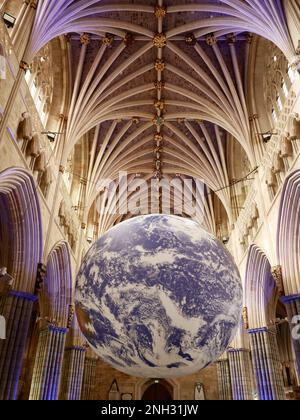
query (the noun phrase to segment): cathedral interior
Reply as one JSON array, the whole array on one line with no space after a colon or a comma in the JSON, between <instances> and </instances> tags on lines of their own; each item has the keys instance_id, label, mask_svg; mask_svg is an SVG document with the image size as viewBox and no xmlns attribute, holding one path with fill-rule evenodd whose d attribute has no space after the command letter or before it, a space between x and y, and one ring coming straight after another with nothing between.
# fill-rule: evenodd
<instances>
[{"instance_id":1,"label":"cathedral interior","mask_svg":"<svg viewBox=\"0 0 300 420\"><path fill-rule=\"evenodd\" d=\"M300 400L300 0L0 0L0 400ZM158 251L139 259L141 265L152 264L153 272L137 266L136 254L145 248L131 244L139 239L135 223L142 225L145 238L161 229ZM205 316L212 307L219 310L203 338L186 343L198 325L206 323ZM180 245L179 236L204 252L196 268L193 250ZM179 284L181 274L181 299L176 308L176 290L165 293L161 277L169 288ZM163 347L164 326L174 322L178 327ZM83 296L84 281L97 283L96 295ZM134 291L124 273L117 278L121 265L129 277L140 273ZM196 235L219 249L218 256L200 245ZM161 307L151 314L155 286ZM183 206L182 184L187 187L191 203ZM91 269L86 256L94 252L99 257ZM164 182L173 184L171 195L163 194ZM195 294L194 307L185 315L191 294ZM148 357L150 341L157 366ZM81 300L91 300L88 312L84 311ZM120 312L131 311L123 326ZM199 294L196 283L202 281L205 290ZM171 237L178 242L178 248L170 248ZM190 349L204 358L192 359ZM107 182L114 183L114 197ZM142 375L132 373L137 365ZM166 316L173 309L174 320ZM195 279L198 267L202 275ZM125 180L133 187L129 192Z\"/></svg>"}]
</instances>

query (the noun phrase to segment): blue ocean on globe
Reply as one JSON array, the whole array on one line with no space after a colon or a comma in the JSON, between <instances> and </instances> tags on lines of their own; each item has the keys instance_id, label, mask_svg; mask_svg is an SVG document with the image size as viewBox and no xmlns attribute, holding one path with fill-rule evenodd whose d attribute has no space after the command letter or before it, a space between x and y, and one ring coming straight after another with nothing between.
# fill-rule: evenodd
<instances>
[{"instance_id":1,"label":"blue ocean on globe","mask_svg":"<svg viewBox=\"0 0 300 420\"><path fill-rule=\"evenodd\" d=\"M165 378L185 376L199 371L220 357L235 337L242 313L242 286L238 270L231 256L221 243L192 220L173 216L161 215L150 215L137 217L122 223L111 229L94 244L85 257L77 278L76 293L76 311L81 330L95 352L106 362L118 370L133 376L149 378Z\"/></svg>"}]
</instances>

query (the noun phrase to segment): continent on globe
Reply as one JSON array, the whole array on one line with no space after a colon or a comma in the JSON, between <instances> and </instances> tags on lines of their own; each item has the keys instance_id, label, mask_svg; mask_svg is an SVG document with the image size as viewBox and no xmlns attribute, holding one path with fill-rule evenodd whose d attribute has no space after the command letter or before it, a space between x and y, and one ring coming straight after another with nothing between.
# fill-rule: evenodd
<instances>
[{"instance_id":1,"label":"continent on globe","mask_svg":"<svg viewBox=\"0 0 300 420\"><path fill-rule=\"evenodd\" d=\"M100 238L87 253L77 277L76 294L75 298L77 315L81 330L93 349L103 360L117 369L130 375L149 378L164 378L185 376L199 371L220 357L234 338L241 320L242 310L242 286L238 270L231 256L221 243L192 220L166 215L150 215L137 217L117 225Z\"/></svg>"}]
</instances>

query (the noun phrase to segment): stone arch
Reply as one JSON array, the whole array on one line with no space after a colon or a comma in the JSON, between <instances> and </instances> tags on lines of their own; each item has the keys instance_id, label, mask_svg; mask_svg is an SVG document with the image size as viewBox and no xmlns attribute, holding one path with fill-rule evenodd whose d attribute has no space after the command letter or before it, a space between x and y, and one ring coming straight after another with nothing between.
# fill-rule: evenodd
<instances>
[{"instance_id":1,"label":"stone arch","mask_svg":"<svg viewBox=\"0 0 300 420\"><path fill-rule=\"evenodd\" d=\"M245 279L245 286L244 290L245 298L245 303L248 310L249 328L254 328L267 327L275 323L276 313L276 307L279 296L275 281L272 275L270 263L265 253L256 245L252 245L249 250Z\"/></svg>"},{"instance_id":2,"label":"stone arch","mask_svg":"<svg viewBox=\"0 0 300 420\"><path fill-rule=\"evenodd\" d=\"M70 253L69 246L66 242L61 242L56 244L50 253L47 262L45 282L40 298L41 310L41 318L47 318L48 321L60 327L67 327L70 310L73 300L72 274Z\"/></svg>"},{"instance_id":3,"label":"stone arch","mask_svg":"<svg viewBox=\"0 0 300 420\"><path fill-rule=\"evenodd\" d=\"M26 170L19 168L11 168L0 173L0 239L1 243L0 254L0 266L6 268L13 281L12 290L8 289L8 294L2 300L3 314L7 321L7 340L0 343L0 399L16 399L26 341L28 334L34 301L36 300L35 291L38 264L42 261L42 228L40 207L35 184L33 178Z\"/></svg>"},{"instance_id":4,"label":"stone arch","mask_svg":"<svg viewBox=\"0 0 300 420\"><path fill-rule=\"evenodd\" d=\"M74 312L72 304L73 298L71 263L69 245L65 242L59 242L54 246L49 255L47 262L45 280L39 296L40 309L39 336L29 398L31 400L57 400L59 395L59 390L61 379L65 346L67 334L71 325Z\"/></svg>"},{"instance_id":5,"label":"stone arch","mask_svg":"<svg viewBox=\"0 0 300 420\"><path fill-rule=\"evenodd\" d=\"M278 219L277 240L277 256L281 269L281 274L285 296L282 300L286 307L291 330L295 327L300 313L300 237L299 233L300 227L300 207L299 203L300 195L300 169L288 175L283 187ZM298 369L298 375L300 378L300 343L298 339L293 339Z\"/></svg>"},{"instance_id":6,"label":"stone arch","mask_svg":"<svg viewBox=\"0 0 300 420\"><path fill-rule=\"evenodd\" d=\"M287 296L300 294L300 233L299 235L300 224L300 169L294 172L287 178L283 187L278 219L277 242L277 255L279 263L282 268L283 281L285 293Z\"/></svg>"},{"instance_id":7,"label":"stone arch","mask_svg":"<svg viewBox=\"0 0 300 420\"><path fill-rule=\"evenodd\" d=\"M14 290L30 293L34 293L37 267L38 263L42 261L42 227L40 206L35 184L33 178L26 170L19 168L11 168L0 173L0 217L1 242L6 245L0 250L0 263L8 268L9 274L14 278L14 282L13 286Z\"/></svg>"},{"instance_id":8,"label":"stone arch","mask_svg":"<svg viewBox=\"0 0 300 420\"><path fill-rule=\"evenodd\" d=\"M165 384L170 393L173 398L173 400L180 400L180 387L179 382L175 379L161 379L160 381L164 384ZM149 379L145 378L138 381L135 386L135 399L137 400L141 400L145 391L154 383L154 379Z\"/></svg>"},{"instance_id":9,"label":"stone arch","mask_svg":"<svg viewBox=\"0 0 300 420\"><path fill-rule=\"evenodd\" d=\"M257 386L258 394L260 400L285 400L283 376L277 340L276 319L276 311L279 295L276 283L273 277L270 263L265 253L258 246L254 245L250 247L247 264L245 284L245 296L249 319L247 328L250 338L250 345Z\"/></svg>"}]
</instances>

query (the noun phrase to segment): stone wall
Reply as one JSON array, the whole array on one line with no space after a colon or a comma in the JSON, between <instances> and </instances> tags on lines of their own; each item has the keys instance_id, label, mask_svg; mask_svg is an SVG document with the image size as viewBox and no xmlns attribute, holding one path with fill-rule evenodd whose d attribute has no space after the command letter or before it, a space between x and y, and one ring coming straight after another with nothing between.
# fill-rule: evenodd
<instances>
[{"instance_id":1,"label":"stone wall","mask_svg":"<svg viewBox=\"0 0 300 420\"><path fill-rule=\"evenodd\" d=\"M118 371L101 361L98 361L97 376L94 394L94 399L99 400L107 400L109 397L109 392L112 384L116 379L119 389L120 395L125 394L132 394L134 400L138 400L143 388L143 385L149 381L138 378L129 376ZM194 388L196 383L201 383L204 385L205 395L207 400L219 400L218 388L217 366L214 364L198 373L190 376L171 380L172 385L173 383L174 395L179 400L194 400Z\"/></svg>"}]
</instances>

